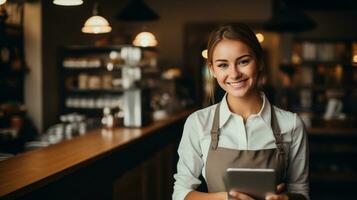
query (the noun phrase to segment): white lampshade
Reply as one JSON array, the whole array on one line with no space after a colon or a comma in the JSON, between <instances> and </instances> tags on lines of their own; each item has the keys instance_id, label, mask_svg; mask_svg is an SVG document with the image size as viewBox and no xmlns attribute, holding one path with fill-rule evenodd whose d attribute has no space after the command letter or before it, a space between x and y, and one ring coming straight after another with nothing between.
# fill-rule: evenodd
<instances>
[{"instance_id":1,"label":"white lampshade","mask_svg":"<svg viewBox=\"0 0 357 200\"><path fill-rule=\"evenodd\" d=\"M4 4L5 2L6 4L6 0L0 0L0 5Z\"/></svg>"},{"instance_id":2,"label":"white lampshade","mask_svg":"<svg viewBox=\"0 0 357 200\"><path fill-rule=\"evenodd\" d=\"M112 29L109 23L104 17L97 15L95 15L86 20L86 21L82 29L82 32L87 33L95 34L106 33L110 32Z\"/></svg>"},{"instance_id":3,"label":"white lampshade","mask_svg":"<svg viewBox=\"0 0 357 200\"><path fill-rule=\"evenodd\" d=\"M53 3L57 5L66 6L75 6L83 4L83 0L54 0Z\"/></svg>"},{"instance_id":4,"label":"white lampshade","mask_svg":"<svg viewBox=\"0 0 357 200\"><path fill-rule=\"evenodd\" d=\"M158 43L155 37L152 33L148 32L140 32L135 38L133 42L133 45L138 46L145 47L149 47L156 46Z\"/></svg>"}]
</instances>

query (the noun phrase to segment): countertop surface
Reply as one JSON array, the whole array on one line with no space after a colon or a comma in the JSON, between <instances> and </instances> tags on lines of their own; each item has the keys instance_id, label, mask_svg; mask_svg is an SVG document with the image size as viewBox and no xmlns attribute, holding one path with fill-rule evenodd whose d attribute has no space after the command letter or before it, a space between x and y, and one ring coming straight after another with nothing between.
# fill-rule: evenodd
<instances>
[{"instance_id":1,"label":"countertop surface","mask_svg":"<svg viewBox=\"0 0 357 200\"><path fill-rule=\"evenodd\" d=\"M19 190L25 192L42 186L63 176L92 162L113 151L119 151L137 140L143 139L147 136L178 121L185 119L195 109L188 109L159 121L154 122L149 125L142 128L125 128L103 129L99 129L91 131L84 135L43 148L23 153L4 161L0 162L0 198Z\"/></svg>"}]
</instances>

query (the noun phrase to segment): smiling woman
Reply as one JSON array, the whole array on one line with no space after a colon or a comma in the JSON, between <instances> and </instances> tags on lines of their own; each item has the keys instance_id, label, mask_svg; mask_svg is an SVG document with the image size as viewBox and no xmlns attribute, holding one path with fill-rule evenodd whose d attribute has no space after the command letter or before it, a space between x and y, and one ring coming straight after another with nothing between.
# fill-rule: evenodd
<instances>
[{"instance_id":1,"label":"smiling woman","mask_svg":"<svg viewBox=\"0 0 357 200\"><path fill-rule=\"evenodd\" d=\"M263 76L262 49L255 35L248 26L241 24L233 25L224 25L212 32L208 44L208 55L207 60L209 69L220 86L226 93L221 102L198 111L190 115L185 124L182 138L178 151L180 157L177 166L173 196L173 200L194 200L198 199L215 200L235 199L248 200L252 199L251 194L245 194L239 191L228 191L226 187L227 173L227 168L262 168L273 169L277 172L275 178L277 186L276 194L266 194L265 199L309 199L308 166L308 154L306 133L301 120L295 113L288 112L271 105L265 95L260 89L260 83ZM208 193L195 190L201 183L199 175L202 175L207 184Z\"/></svg>"},{"instance_id":2,"label":"smiling woman","mask_svg":"<svg viewBox=\"0 0 357 200\"><path fill-rule=\"evenodd\" d=\"M212 57L213 62L209 66L210 69L213 75L217 80L217 81L222 88L231 95L237 97L242 97L248 95L254 91L256 87L257 77L256 69L257 69L255 57L250 51L249 47L242 42L238 40L223 39L216 47Z\"/></svg>"}]
</instances>

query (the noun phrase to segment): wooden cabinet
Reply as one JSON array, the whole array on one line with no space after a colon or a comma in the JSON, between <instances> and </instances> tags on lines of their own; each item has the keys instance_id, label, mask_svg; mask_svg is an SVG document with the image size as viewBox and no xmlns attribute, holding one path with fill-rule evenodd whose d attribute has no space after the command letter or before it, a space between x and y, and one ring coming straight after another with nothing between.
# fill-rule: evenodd
<instances>
[{"instance_id":1,"label":"wooden cabinet","mask_svg":"<svg viewBox=\"0 0 357 200\"><path fill-rule=\"evenodd\" d=\"M331 127L327 128L308 128L310 148L310 173L311 193L312 199L355 199L355 186L357 183L357 152L356 148L357 142L357 128L342 128Z\"/></svg>"},{"instance_id":2,"label":"wooden cabinet","mask_svg":"<svg viewBox=\"0 0 357 200\"><path fill-rule=\"evenodd\" d=\"M173 186L173 177L174 163L173 159L175 152L174 145L170 144L160 151L138 166L125 173L116 180L113 185L113 199L116 200L125 199L148 200L163 200L170 199L172 194Z\"/></svg>"}]
</instances>

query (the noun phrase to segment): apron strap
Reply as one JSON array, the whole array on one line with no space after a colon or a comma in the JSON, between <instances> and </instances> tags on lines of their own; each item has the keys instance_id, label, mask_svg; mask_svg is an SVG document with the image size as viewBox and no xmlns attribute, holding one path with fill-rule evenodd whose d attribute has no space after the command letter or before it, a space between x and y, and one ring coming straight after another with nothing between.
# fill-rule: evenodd
<instances>
[{"instance_id":1,"label":"apron strap","mask_svg":"<svg viewBox=\"0 0 357 200\"><path fill-rule=\"evenodd\" d=\"M211 144L210 148L213 150L216 150L218 146L219 130L219 115L220 107L220 103L218 103L215 110L212 126L211 131Z\"/></svg>"},{"instance_id":2,"label":"apron strap","mask_svg":"<svg viewBox=\"0 0 357 200\"><path fill-rule=\"evenodd\" d=\"M279 151L281 151L281 153L284 153L284 149L282 143L283 145L283 138L281 132L276 116L273 106L271 106L271 125L273 133L275 138L275 142Z\"/></svg>"},{"instance_id":3,"label":"apron strap","mask_svg":"<svg viewBox=\"0 0 357 200\"><path fill-rule=\"evenodd\" d=\"M271 125L272 129L275 139L275 141L277 148L279 156L282 160L281 163L283 171L283 178L284 182L286 178L286 174L287 168L286 170L287 164L287 156L284 149L283 140L283 136L281 133L281 132L273 106L271 104Z\"/></svg>"}]
</instances>

